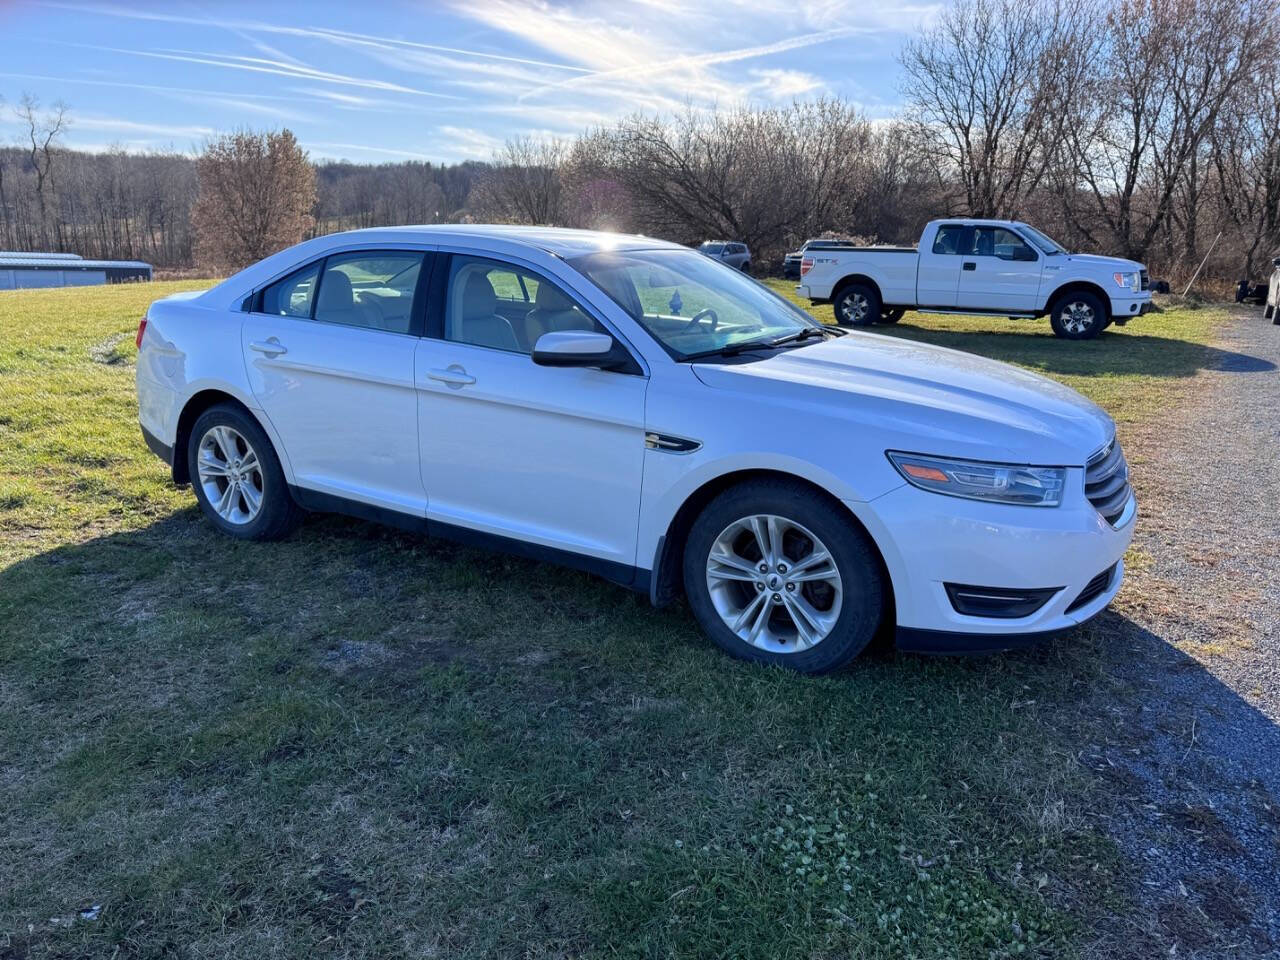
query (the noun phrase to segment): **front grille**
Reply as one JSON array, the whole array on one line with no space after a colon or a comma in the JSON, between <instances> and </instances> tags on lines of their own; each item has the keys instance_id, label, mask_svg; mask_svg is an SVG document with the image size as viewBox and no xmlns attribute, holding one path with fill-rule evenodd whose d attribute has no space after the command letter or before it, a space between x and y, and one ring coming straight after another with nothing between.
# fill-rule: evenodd
<instances>
[{"instance_id":1,"label":"front grille","mask_svg":"<svg viewBox=\"0 0 1280 960\"><path fill-rule=\"evenodd\" d=\"M1065 613L1070 613L1084 606L1101 594L1110 586L1117 566L1113 564L1111 567L1094 577L1066 609Z\"/></svg>"},{"instance_id":2,"label":"front grille","mask_svg":"<svg viewBox=\"0 0 1280 960\"><path fill-rule=\"evenodd\" d=\"M1086 496L1104 518L1114 526L1122 514L1131 494L1127 463L1117 440L1113 439L1110 443L1091 457L1086 464L1085 481Z\"/></svg>"},{"instance_id":3,"label":"front grille","mask_svg":"<svg viewBox=\"0 0 1280 960\"><path fill-rule=\"evenodd\" d=\"M1149 277L1147 269L1143 269L1140 273L1141 290L1149 290Z\"/></svg>"}]
</instances>

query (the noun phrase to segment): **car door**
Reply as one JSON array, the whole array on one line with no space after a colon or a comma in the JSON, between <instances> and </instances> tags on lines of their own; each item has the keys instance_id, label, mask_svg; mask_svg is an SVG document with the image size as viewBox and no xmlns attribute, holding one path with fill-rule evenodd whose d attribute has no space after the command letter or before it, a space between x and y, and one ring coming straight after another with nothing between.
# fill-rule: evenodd
<instances>
[{"instance_id":1,"label":"car door","mask_svg":"<svg viewBox=\"0 0 1280 960\"><path fill-rule=\"evenodd\" d=\"M427 504L419 467L414 363L425 304L419 289L432 256L420 249L343 252L309 265L257 292L242 329L242 346L252 392L281 439L298 487L323 494L423 516Z\"/></svg>"},{"instance_id":2,"label":"car door","mask_svg":"<svg viewBox=\"0 0 1280 960\"><path fill-rule=\"evenodd\" d=\"M539 335L553 330L606 329L565 287L526 263L457 253L436 267L427 337L418 346L416 370L422 475L429 496L428 521L594 558L606 565L634 566L644 448L644 405L647 379L638 373L537 366L530 355ZM532 301L524 317L513 316L521 291L532 291Z\"/></svg>"},{"instance_id":3,"label":"car door","mask_svg":"<svg viewBox=\"0 0 1280 960\"><path fill-rule=\"evenodd\" d=\"M973 229L962 262L957 307L991 310L1028 311L1037 309L1042 269L1042 258L1024 239L1011 229L995 226L978 226Z\"/></svg>"},{"instance_id":4,"label":"car door","mask_svg":"<svg viewBox=\"0 0 1280 960\"><path fill-rule=\"evenodd\" d=\"M918 305L926 307L952 307L956 305L961 272L961 251L965 244L970 228L963 224L942 224L938 228L928 249L922 245L918 255L917 276L916 280Z\"/></svg>"}]
</instances>

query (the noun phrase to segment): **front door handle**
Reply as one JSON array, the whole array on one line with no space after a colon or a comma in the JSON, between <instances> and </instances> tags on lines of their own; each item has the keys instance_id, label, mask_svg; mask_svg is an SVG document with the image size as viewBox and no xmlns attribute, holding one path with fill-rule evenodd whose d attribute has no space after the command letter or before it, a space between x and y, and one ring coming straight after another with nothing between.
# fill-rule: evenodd
<instances>
[{"instance_id":1,"label":"front door handle","mask_svg":"<svg viewBox=\"0 0 1280 960\"><path fill-rule=\"evenodd\" d=\"M268 338L265 342L250 342L249 347L253 350L263 354L270 358L287 353L287 349L281 344L277 338L273 336Z\"/></svg>"},{"instance_id":2,"label":"front door handle","mask_svg":"<svg viewBox=\"0 0 1280 960\"><path fill-rule=\"evenodd\" d=\"M962 263L962 269L966 271L972 271L976 270L976 262L968 261Z\"/></svg>"},{"instance_id":3,"label":"front door handle","mask_svg":"<svg viewBox=\"0 0 1280 960\"><path fill-rule=\"evenodd\" d=\"M453 364L444 369L435 368L428 370L427 374L429 378L443 383L451 387L456 388L475 383L475 377L468 374L463 367L457 364Z\"/></svg>"}]
</instances>

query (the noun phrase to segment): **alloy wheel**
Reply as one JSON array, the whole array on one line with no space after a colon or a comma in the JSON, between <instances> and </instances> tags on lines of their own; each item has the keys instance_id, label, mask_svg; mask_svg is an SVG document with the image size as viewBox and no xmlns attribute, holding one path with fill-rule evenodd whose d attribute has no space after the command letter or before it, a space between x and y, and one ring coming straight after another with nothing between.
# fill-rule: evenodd
<instances>
[{"instance_id":1,"label":"alloy wheel","mask_svg":"<svg viewBox=\"0 0 1280 960\"><path fill-rule=\"evenodd\" d=\"M1084 334L1094 326L1095 316L1092 306L1085 301L1073 301L1065 306L1062 311L1062 325L1069 332L1076 335Z\"/></svg>"},{"instance_id":2,"label":"alloy wheel","mask_svg":"<svg viewBox=\"0 0 1280 960\"><path fill-rule=\"evenodd\" d=\"M217 425L210 428L201 439L197 454L198 481L210 505L223 520L238 526L252 522L262 509L264 484L262 470L257 454L242 434L227 425Z\"/></svg>"},{"instance_id":3,"label":"alloy wheel","mask_svg":"<svg viewBox=\"0 0 1280 960\"><path fill-rule=\"evenodd\" d=\"M841 299L839 306L840 318L844 323L854 325L860 324L867 316L869 305L867 297L860 293L854 292Z\"/></svg>"},{"instance_id":4,"label":"alloy wheel","mask_svg":"<svg viewBox=\"0 0 1280 960\"><path fill-rule=\"evenodd\" d=\"M706 581L712 604L726 626L742 640L760 649L776 653L793 653L813 648L830 634L839 618L843 599L843 584L833 555L817 536L801 525L782 516L764 514L745 517L728 525L713 541L706 563Z\"/></svg>"}]
</instances>

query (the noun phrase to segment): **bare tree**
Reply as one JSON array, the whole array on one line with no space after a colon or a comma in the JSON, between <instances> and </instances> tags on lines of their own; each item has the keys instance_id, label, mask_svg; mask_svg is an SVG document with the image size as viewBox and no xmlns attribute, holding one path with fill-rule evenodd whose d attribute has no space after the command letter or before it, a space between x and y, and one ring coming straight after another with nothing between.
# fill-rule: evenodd
<instances>
[{"instance_id":1,"label":"bare tree","mask_svg":"<svg viewBox=\"0 0 1280 960\"><path fill-rule=\"evenodd\" d=\"M1249 63L1277 42L1274 5L1268 0L1120 0L1108 15L1105 48L1088 95L1077 101L1073 119L1063 132L1070 154L1070 182L1059 184L1062 192L1082 201L1067 208L1074 227L1089 239L1137 259L1144 258L1169 217L1175 193L1192 162L1219 121L1223 108L1249 73ZM1190 222L1190 248L1196 248L1194 221Z\"/></svg>"},{"instance_id":2,"label":"bare tree","mask_svg":"<svg viewBox=\"0 0 1280 960\"><path fill-rule=\"evenodd\" d=\"M24 92L15 111L25 130L26 139L29 144L28 159L36 178L35 190L39 215L40 237L45 242L56 236L57 249L62 249L60 224L55 223L50 231L49 196L54 186L54 161L59 139L66 129L68 107L59 100L49 112L42 112L38 98Z\"/></svg>"},{"instance_id":3,"label":"bare tree","mask_svg":"<svg viewBox=\"0 0 1280 960\"><path fill-rule=\"evenodd\" d=\"M192 213L198 259L205 265L236 270L303 239L313 224L316 201L315 170L290 130L258 133L243 130L209 141L197 162L198 194Z\"/></svg>"},{"instance_id":4,"label":"bare tree","mask_svg":"<svg viewBox=\"0 0 1280 960\"><path fill-rule=\"evenodd\" d=\"M964 212L979 216L1017 216L1027 198L1039 186L1055 156L1069 113L1064 107L1083 90L1097 50L1098 18L1089 0L1052 0L1043 4L1017 0L976 0L945 8L937 24L906 44L900 57L906 76L904 88L919 142L937 164L942 184L954 179L962 192Z\"/></svg>"},{"instance_id":5,"label":"bare tree","mask_svg":"<svg viewBox=\"0 0 1280 960\"><path fill-rule=\"evenodd\" d=\"M563 223L562 188L562 170L570 150L563 141L523 137L510 140L496 153L488 171L479 179L470 202L476 214L484 219L513 221L518 223L554 225Z\"/></svg>"},{"instance_id":6,"label":"bare tree","mask_svg":"<svg viewBox=\"0 0 1280 960\"><path fill-rule=\"evenodd\" d=\"M1248 95L1236 96L1212 135L1212 161L1217 183L1221 208L1239 233L1239 261L1242 278L1254 278L1259 255L1273 255L1280 250L1280 85L1274 61L1258 71L1255 82L1241 88Z\"/></svg>"}]
</instances>

